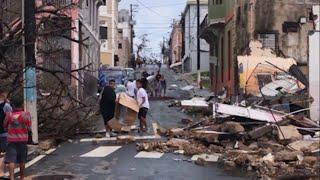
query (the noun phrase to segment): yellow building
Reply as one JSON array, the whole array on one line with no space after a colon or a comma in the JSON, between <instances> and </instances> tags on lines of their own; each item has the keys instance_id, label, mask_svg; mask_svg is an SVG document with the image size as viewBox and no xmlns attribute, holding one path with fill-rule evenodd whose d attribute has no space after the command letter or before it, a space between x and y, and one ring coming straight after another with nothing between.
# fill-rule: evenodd
<instances>
[{"instance_id":1,"label":"yellow building","mask_svg":"<svg viewBox=\"0 0 320 180\"><path fill-rule=\"evenodd\" d=\"M113 66L117 66L119 59L117 55L118 43L117 35L118 15L118 5L121 0L108 0L107 2L106 0L106 5L99 8L99 21L100 39L101 43L100 52L100 58L102 65L107 65L113 67Z\"/></svg>"}]
</instances>

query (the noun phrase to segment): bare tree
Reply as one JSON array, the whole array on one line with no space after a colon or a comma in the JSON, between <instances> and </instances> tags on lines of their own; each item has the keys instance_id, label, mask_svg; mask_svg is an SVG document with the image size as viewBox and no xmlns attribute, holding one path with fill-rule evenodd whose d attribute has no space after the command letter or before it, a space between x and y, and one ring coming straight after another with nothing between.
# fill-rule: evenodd
<instances>
[{"instance_id":1,"label":"bare tree","mask_svg":"<svg viewBox=\"0 0 320 180\"><path fill-rule=\"evenodd\" d=\"M76 69L72 68L71 59L71 42L76 43L85 48L88 46L84 37L81 41L72 38L71 33L76 30L72 25L73 22L66 12L73 8L78 8L78 4L69 3L65 5L53 4L46 4L36 7L36 56L37 62L33 65L37 71L37 83L39 127L39 132L42 133L42 137L47 136L60 136L62 137L72 135L78 131L89 126L90 120L92 120L95 114L97 104L95 99L91 98L89 103L88 99L79 99L77 96L77 89L73 86L71 86L71 82L78 82L79 86L84 85L84 79L80 76L81 72L94 71L90 63ZM0 80L1 87L8 89L11 95L23 92L23 77L24 67L22 59L22 37L25 32L22 26L21 19L21 0L0 0Z\"/></svg>"}]
</instances>

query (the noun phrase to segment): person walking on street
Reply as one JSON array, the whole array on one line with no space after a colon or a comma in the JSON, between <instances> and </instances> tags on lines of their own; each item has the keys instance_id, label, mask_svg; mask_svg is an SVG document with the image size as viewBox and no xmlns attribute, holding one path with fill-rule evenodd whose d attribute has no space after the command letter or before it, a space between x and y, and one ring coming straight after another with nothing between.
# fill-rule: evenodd
<instances>
[{"instance_id":1,"label":"person walking on street","mask_svg":"<svg viewBox=\"0 0 320 180\"><path fill-rule=\"evenodd\" d=\"M14 174L15 164L19 164L20 168L20 179L23 180L24 178L24 174L25 164L27 160L27 152L28 154L27 144L29 137L29 133L31 130L31 117L29 112L25 112L23 109L24 100L23 100L22 96L14 96L13 101L14 111L6 114L5 123L4 121L4 126L7 130L7 143L8 141L7 148L5 158L5 163L9 165L10 180L14 180Z\"/></svg>"},{"instance_id":2,"label":"person walking on street","mask_svg":"<svg viewBox=\"0 0 320 180\"><path fill-rule=\"evenodd\" d=\"M160 96L162 96L162 91L163 93L163 97L167 96L166 95L167 83L165 78L163 74L160 79Z\"/></svg>"},{"instance_id":3,"label":"person walking on street","mask_svg":"<svg viewBox=\"0 0 320 180\"><path fill-rule=\"evenodd\" d=\"M110 80L108 85L104 87L101 97L100 102L100 113L101 113L103 118L106 131L106 136L107 138L110 137L110 136L112 129L109 125L108 122L113 119L115 114L116 100L116 96L115 89L116 85L115 84L115 80Z\"/></svg>"},{"instance_id":4,"label":"person walking on street","mask_svg":"<svg viewBox=\"0 0 320 180\"><path fill-rule=\"evenodd\" d=\"M142 132L146 132L147 130L147 119L146 119L148 111L150 107L148 97L148 95L146 91L142 86L142 82L141 80L137 80L136 83L136 85L138 89L137 96L137 100L139 107L138 119L140 120L140 129Z\"/></svg>"},{"instance_id":5,"label":"person walking on street","mask_svg":"<svg viewBox=\"0 0 320 180\"><path fill-rule=\"evenodd\" d=\"M6 114L12 112L12 108L10 104L7 99L8 92L6 90L2 89L0 89L0 153L5 153L7 146L7 133L3 125L5 120ZM4 168L5 166L4 161L1 161L0 164L0 176L1 178L4 174Z\"/></svg>"}]
</instances>

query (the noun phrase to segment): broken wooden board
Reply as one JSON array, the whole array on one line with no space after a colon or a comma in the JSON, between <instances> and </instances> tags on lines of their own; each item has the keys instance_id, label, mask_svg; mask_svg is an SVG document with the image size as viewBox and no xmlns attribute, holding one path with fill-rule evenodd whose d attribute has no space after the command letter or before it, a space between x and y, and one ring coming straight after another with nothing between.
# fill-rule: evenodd
<instances>
[{"instance_id":1,"label":"broken wooden board","mask_svg":"<svg viewBox=\"0 0 320 180\"><path fill-rule=\"evenodd\" d=\"M318 141L303 140L299 140L289 144L288 147L294 150L300 151L305 150L314 151L320 148L320 142Z\"/></svg>"},{"instance_id":2,"label":"broken wooden board","mask_svg":"<svg viewBox=\"0 0 320 180\"><path fill-rule=\"evenodd\" d=\"M196 155L192 156L191 160L194 161L196 161L200 158L204 159L206 162L218 162L219 158L220 158L221 154L199 154L201 155Z\"/></svg>"},{"instance_id":3,"label":"broken wooden board","mask_svg":"<svg viewBox=\"0 0 320 180\"><path fill-rule=\"evenodd\" d=\"M288 126L279 126L278 129L278 136L279 140L299 140L303 138L303 137L299 132L297 128L297 127L290 125Z\"/></svg>"},{"instance_id":4,"label":"broken wooden board","mask_svg":"<svg viewBox=\"0 0 320 180\"><path fill-rule=\"evenodd\" d=\"M181 106L186 107L200 107L205 108L209 107L208 103L205 100L205 98L194 98L190 100L185 100L181 101Z\"/></svg>"},{"instance_id":5,"label":"broken wooden board","mask_svg":"<svg viewBox=\"0 0 320 180\"><path fill-rule=\"evenodd\" d=\"M269 124L267 125L253 129L252 131L248 132L249 137L252 139L257 139L264 136L265 135L271 132L272 132L274 127L271 125Z\"/></svg>"},{"instance_id":6,"label":"broken wooden board","mask_svg":"<svg viewBox=\"0 0 320 180\"><path fill-rule=\"evenodd\" d=\"M196 132L194 133L205 134L211 134L224 135L228 135L232 133L224 132L213 131L203 130L198 130L193 132Z\"/></svg>"},{"instance_id":7,"label":"broken wooden board","mask_svg":"<svg viewBox=\"0 0 320 180\"><path fill-rule=\"evenodd\" d=\"M302 117L290 115L291 116L287 116L287 118L289 118L292 122L295 125L307 128L320 128L320 125L318 124L314 121L305 117Z\"/></svg>"}]
</instances>

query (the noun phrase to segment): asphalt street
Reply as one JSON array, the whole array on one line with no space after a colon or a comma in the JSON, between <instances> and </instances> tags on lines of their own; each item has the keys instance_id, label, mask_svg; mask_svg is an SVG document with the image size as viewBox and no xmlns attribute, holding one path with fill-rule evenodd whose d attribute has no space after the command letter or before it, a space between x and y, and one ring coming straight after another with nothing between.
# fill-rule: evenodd
<instances>
[{"instance_id":1,"label":"asphalt street","mask_svg":"<svg viewBox=\"0 0 320 180\"><path fill-rule=\"evenodd\" d=\"M49 179L56 180L64 179L115 180L201 180L222 179L220 180L246 179L246 177L234 172L226 172L216 164L209 164L205 166L199 166L194 163L189 161L190 157L172 154L138 154L135 143L125 144L114 144L110 141L93 142L89 140L87 141L81 141L81 139L76 139L62 144L54 151L49 155L44 156L41 160L27 168L27 175L33 179ZM150 113L148 117L149 121L156 122L158 126L167 127L176 127L180 126L179 121L187 116L177 108L171 108L167 107L168 101L152 101ZM175 98L181 98L181 93L189 96L188 92L183 92L178 88L169 88L173 84L179 87L187 85L183 81L179 81L175 74L165 68L161 71L167 78L169 87L168 96Z\"/></svg>"}]
</instances>

